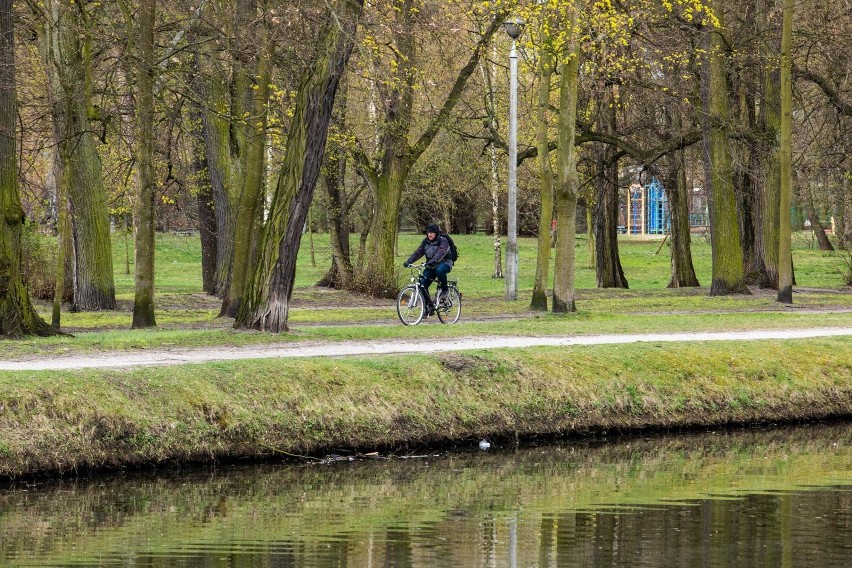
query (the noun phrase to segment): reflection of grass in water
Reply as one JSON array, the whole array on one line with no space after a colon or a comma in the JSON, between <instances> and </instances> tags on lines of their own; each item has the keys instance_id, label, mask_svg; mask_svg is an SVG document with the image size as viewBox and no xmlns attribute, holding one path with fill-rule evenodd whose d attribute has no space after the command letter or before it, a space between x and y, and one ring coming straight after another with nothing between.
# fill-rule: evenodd
<instances>
[{"instance_id":1,"label":"reflection of grass in water","mask_svg":"<svg viewBox=\"0 0 852 568\"><path fill-rule=\"evenodd\" d=\"M22 545L40 551L39 558L49 564L96 557L103 553L160 553L182 549L189 543L200 547L275 542L285 536L308 546L343 536L354 539L386 530L391 526L429 527L431 537L476 542L481 517L532 519L569 511L628 512L666 504L689 504L705 498L738 500L746 493L784 494L802 488L852 483L852 433L846 424L831 426L681 436L674 438L630 438L608 444L577 442L484 454L450 455L427 460L368 462L329 466L258 466L206 472L198 470L172 478L137 477L128 481L96 479L89 483L59 482L39 491L4 494L2 556ZM470 522L460 524L457 514L461 510ZM50 527L49 531L32 530L39 527Z\"/></svg>"}]
</instances>

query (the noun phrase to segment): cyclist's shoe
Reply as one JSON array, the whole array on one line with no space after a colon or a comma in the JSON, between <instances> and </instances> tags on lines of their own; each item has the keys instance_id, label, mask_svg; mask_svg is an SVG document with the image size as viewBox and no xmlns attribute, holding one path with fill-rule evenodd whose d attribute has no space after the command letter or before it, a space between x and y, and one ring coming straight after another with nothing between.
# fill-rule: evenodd
<instances>
[{"instance_id":1,"label":"cyclist's shoe","mask_svg":"<svg viewBox=\"0 0 852 568\"><path fill-rule=\"evenodd\" d=\"M445 305L449 304L449 291L447 290L442 290L439 294L438 300L438 304L441 305Z\"/></svg>"}]
</instances>

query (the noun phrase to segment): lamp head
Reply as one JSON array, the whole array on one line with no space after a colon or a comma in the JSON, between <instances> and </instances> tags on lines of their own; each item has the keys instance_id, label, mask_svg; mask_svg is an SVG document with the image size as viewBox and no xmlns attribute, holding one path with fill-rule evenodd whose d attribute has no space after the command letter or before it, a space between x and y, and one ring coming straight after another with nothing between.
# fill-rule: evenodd
<instances>
[{"instance_id":1,"label":"lamp head","mask_svg":"<svg viewBox=\"0 0 852 568\"><path fill-rule=\"evenodd\" d=\"M513 17L505 21L503 25L504 29L511 39L515 40L522 34L525 23L523 19L517 17Z\"/></svg>"}]
</instances>

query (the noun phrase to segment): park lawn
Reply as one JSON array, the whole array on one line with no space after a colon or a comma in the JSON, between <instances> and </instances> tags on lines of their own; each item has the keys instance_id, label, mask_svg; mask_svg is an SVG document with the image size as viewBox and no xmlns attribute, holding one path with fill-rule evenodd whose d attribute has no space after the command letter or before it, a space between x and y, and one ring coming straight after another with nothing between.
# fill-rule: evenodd
<instances>
[{"instance_id":1,"label":"park lawn","mask_svg":"<svg viewBox=\"0 0 852 568\"><path fill-rule=\"evenodd\" d=\"M191 294L201 292L201 261L199 236L158 234L156 257L156 290L158 297L165 294ZM664 291L670 276L670 260L668 242L662 245L662 236L619 235L622 265L632 291ZM494 267L493 239L488 234L453 235L461 255L451 277L457 279L465 295L474 298L503 297L505 280L492 278ZM818 251L805 233L796 233L794 239L793 253L798 287L807 288L840 288L843 284L840 273L844 266L840 253ZM328 234L313 235L315 266L312 265L308 235L303 238L298 261L296 295L311 288L326 273L331 261L331 249ZM132 301L134 290L133 265L126 275L124 240L117 237L113 244L116 292L119 299ZM536 240L532 238L519 238L519 276L518 291L532 291L536 265ZM594 269L588 266L588 244L585 235L578 235L576 247L577 266L575 284L577 290L596 289ZM698 279L705 286L709 283L711 274L711 252L709 242L701 235L694 235L692 245L693 261ZM402 262L418 245L423 236L412 234L399 234L398 255L401 275L409 272L401 267ZM352 235L352 250L357 251L357 235ZM551 280L554 259L551 258Z\"/></svg>"},{"instance_id":2,"label":"park lawn","mask_svg":"<svg viewBox=\"0 0 852 568\"><path fill-rule=\"evenodd\" d=\"M852 289L841 286L842 257L815 250L803 234L796 235L794 253L798 283L792 308L776 303L774 291L753 290L752 296L709 297L707 288L667 289L670 253L660 237L620 236L620 251L630 290L595 289L594 271L584 265L588 257L587 241L581 234L577 246L578 269L576 278L578 314L559 315L530 311L529 304L535 268L535 240L520 238L519 300L504 300L504 280L492 278L494 258L492 238L486 234L453 236L462 252L451 277L457 280L464 296L462 324L444 327L429 320L415 328L404 328L397 320L392 300L315 287L331 260L328 235L313 235L315 266L311 264L310 239L304 237L291 313L291 333L278 335L233 330L231 319L218 318L219 300L201 292L199 237L163 234L157 237L157 329L129 332L133 297L133 274L126 275L124 240L119 236L114 243L118 311L63 313L62 326L75 337L34 338L4 343L3 350L7 356L112 350L253 344L313 340L359 340L419 337L425 332L446 337L494 334L519 335L546 335L663 332L736 329L845 326L852 325ZM710 246L701 236L692 239L697 278L706 285L710 276ZM414 234L399 235L399 264L422 238ZM49 319L50 305L38 304L41 314ZM408 272L400 267L402 282Z\"/></svg>"}]
</instances>

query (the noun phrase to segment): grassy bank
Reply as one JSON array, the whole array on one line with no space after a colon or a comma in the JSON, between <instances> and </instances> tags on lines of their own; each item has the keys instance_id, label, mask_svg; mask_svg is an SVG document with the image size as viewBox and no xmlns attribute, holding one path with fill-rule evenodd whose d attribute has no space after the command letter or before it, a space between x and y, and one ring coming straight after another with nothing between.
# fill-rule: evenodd
<instances>
[{"instance_id":1,"label":"grassy bank","mask_svg":"<svg viewBox=\"0 0 852 568\"><path fill-rule=\"evenodd\" d=\"M285 455L319 454L338 448L401 448L485 436L512 436L788 420L852 415L852 365L848 338L713 344L645 344L512 350L462 354L297 360L266 360L130 370L0 373L0 476L155 463Z\"/></svg>"}]
</instances>

